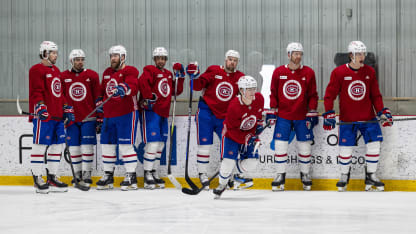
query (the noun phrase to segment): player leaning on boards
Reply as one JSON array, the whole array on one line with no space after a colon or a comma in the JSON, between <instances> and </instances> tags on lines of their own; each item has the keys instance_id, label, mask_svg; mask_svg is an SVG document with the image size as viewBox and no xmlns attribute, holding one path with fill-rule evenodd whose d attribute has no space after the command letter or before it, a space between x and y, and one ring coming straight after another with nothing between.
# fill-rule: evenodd
<instances>
[{"instance_id":1,"label":"player leaning on boards","mask_svg":"<svg viewBox=\"0 0 416 234\"><path fill-rule=\"evenodd\" d=\"M148 65L143 68L143 73L140 77L139 81L140 87L140 113L141 131L143 142L146 143L143 163L144 171L144 189L155 189L156 185L160 188L165 188L165 181L160 178L158 171L161 156L168 134L168 120L172 95L180 95L183 90L183 86L185 75L183 65L179 63L174 64L173 68L175 72L175 76L165 67L168 57L168 51L163 47L156 47L152 54L155 65ZM178 82L177 93L174 93L175 82ZM174 79L178 76L178 80Z\"/></svg>"},{"instance_id":2,"label":"player leaning on boards","mask_svg":"<svg viewBox=\"0 0 416 234\"><path fill-rule=\"evenodd\" d=\"M225 54L225 59L224 66L215 65L209 66L205 72L198 77L199 73L194 76L193 90L198 91L203 91L198 104L198 110L195 117L197 129L197 142L198 146L197 157L197 167L201 184L208 189L209 187L208 176L207 174L211 147L213 143L214 131L221 140L221 134L223 127L223 122L225 118L228 106L231 101L238 93L238 88L237 83L240 77L244 76L245 74L236 69L240 59L239 51L229 50ZM236 178L241 180L244 178ZM234 187L238 187L236 184Z\"/></svg>"},{"instance_id":3,"label":"player leaning on boards","mask_svg":"<svg viewBox=\"0 0 416 234\"><path fill-rule=\"evenodd\" d=\"M104 100L111 98L103 107L104 113L104 119L101 131L101 137L100 141L102 148L103 168L105 172L104 176L96 183L98 189L109 189L113 188L114 179L113 178L116 159L116 147L118 143L120 157L122 158L126 172L124 179L120 185L122 191L137 189L137 179L135 170L137 166L137 156L133 146L135 141L138 121L137 98L136 96L139 90L138 79L139 71L133 66L126 65L127 53L125 47L121 45L111 46L109 53L111 66L104 70L101 88L101 94Z\"/></svg>"},{"instance_id":4,"label":"player leaning on boards","mask_svg":"<svg viewBox=\"0 0 416 234\"><path fill-rule=\"evenodd\" d=\"M94 147L97 143L96 136L96 120L81 122L95 107L97 102L101 101L100 92L100 82L98 73L92 70L84 68L85 54L83 50L79 49L73 49L68 56L72 67L62 73L63 88L63 92L68 102L68 104L74 107L75 121L67 123L67 137L69 149L77 180L88 185L92 184L91 176L92 168L92 164L94 156Z\"/></svg>"},{"instance_id":5,"label":"player leaning on boards","mask_svg":"<svg viewBox=\"0 0 416 234\"><path fill-rule=\"evenodd\" d=\"M323 113L324 121L323 126L325 130L332 130L336 125L335 114L333 108L335 99L339 96L340 122L346 122L376 120L375 110L380 119L380 123L383 127L390 126L394 123L389 109L384 106L378 83L374 69L364 63L367 50L363 42L359 41L352 41L348 46L348 50L350 62L334 69L331 74L330 81L326 89L324 99L325 113ZM380 151L380 144L383 139L381 130L378 122L376 123L364 123L358 124L340 125L339 134L339 159L341 166L341 175L340 179L336 185L339 191L345 191L350 177L350 167L353 148L358 130L360 131L366 145L366 170L365 186L366 191L374 189L380 191L384 191L384 184L377 178L376 174Z\"/></svg>"},{"instance_id":6,"label":"player leaning on boards","mask_svg":"<svg viewBox=\"0 0 416 234\"><path fill-rule=\"evenodd\" d=\"M272 76L270 103L271 111L267 111L266 121L276 121L276 125L273 136L275 153L274 158L277 168L277 174L272 184L272 191L279 191L284 190L288 148L289 138L291 131L295 132L297 141L298 159L300 166L300 176L304 190L311 190L312 182L310 173L311 153L311 142L314 138L313 132L313 128L318 122L318 112L316 111L318 102L318 96L316 88L315 72L309 67L301 64L303 53L303 46L297 42L288 43L287 52L289 63L276 68Z\"/></svg>"},{"instance_id":7,"label":"player leaning on boards","mask_svg":"<svg viewBox=\"0 0 416 234\"><path fill-rule=\"evenodd\" d=\"M55 65L58 55L58 47L54 42L48 41L43 41L40 45L40 55L41 62L31 67L29 71L29 107L30 113L34 113L34 116L29 116L29 121L33 122L33 144L31 154L31 166L36 192L43 193L48 193L50 189L57 192L66 192L68 185L60 181L56 175L58 170L65 136L64 127L64 120L74 121L73 107L67 104L65 97L62 92L61 75L60 71ZM48 145L49 145L47 157L47 182L45 183L42 177L44 158L44 154Z\"/></svg>"},{"instance_id":8,"label":"player leaning on boards","mask_svg":"<svg viewBox=\"0 0 416 234\"><path fill-rule=\"evenodd\" d=\"M215 198L219 198L226 188L228 181L232 176L232 171L236 168L241 177L247 172L251 172L256 169L258 156L256 144L259 140L258 135L261 131L263 122L262 118L264 103L264 99L260 92L256 92L257 84L256 80L250 76L243 76L238 80L239 95L232 100L229 105L224 122L221 146L221 156L222 160L219 175L219 186L213 191Z\"/></svg>"}]
</instances>

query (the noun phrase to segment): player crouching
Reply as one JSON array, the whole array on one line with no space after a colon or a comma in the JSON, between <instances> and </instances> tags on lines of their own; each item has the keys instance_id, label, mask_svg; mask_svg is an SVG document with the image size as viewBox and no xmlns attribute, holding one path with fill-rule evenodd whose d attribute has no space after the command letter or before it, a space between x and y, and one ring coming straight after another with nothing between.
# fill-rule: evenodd
<instances>
[{"instance_id":1,"label":"player crouching","mask_svg":"<svg viewBox=\"0 0 416 234\"><path fill-rule=\"evenodd\" d=\"M260 93L256 92L257 84L256 80L250 76L242 76L238 82L238 86L240 94L232 100L228 108L224 123L221 146L221 156L222 160L219 175L219 186L213 192L215 195L215 199L218 199L227 187L227 184L232 175L232 172L236 166L238 174L234 176L234 182L241 184L252 183L252 179L245 179L243 174L256 168L258 156L256 144L259 143L258 130L262 128L261 123L264 104L264 98Z\"/></svg>"}]
</instances>

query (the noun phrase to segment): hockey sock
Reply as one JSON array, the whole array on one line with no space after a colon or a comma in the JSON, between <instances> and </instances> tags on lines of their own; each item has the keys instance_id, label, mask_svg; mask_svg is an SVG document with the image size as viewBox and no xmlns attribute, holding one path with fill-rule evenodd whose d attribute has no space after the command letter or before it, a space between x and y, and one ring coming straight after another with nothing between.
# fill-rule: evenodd
<instances>
[{"instance_id":1,"label":"hockey sock","mask_svg":"<svg viewBox=\"0 0 416 234\"><path fill-rule=\"evenodd\" d=\"M90 144L88 145L81 145L82 159L82 171L92 171L92 167L94 155L94 145Z\"/></svg>"},{"instance_id":2,"label":"hockey sock","mask_svg":"<svg viewBox=\"0 0 416 234\"><path fill-rule=\"evenodd\" d=\"M158 171L160 165L160 161L162 153L164 147L164 143L163 142L159 142L158 144L158 148L155 156L155 160L153 164L153 170Z\"/></svg>"},{"instance_id":3,"label":"hockey sock","mask_svg":"<svg viewBox=\"0 0 416 234\"><path fill-rule=\"evenodd\" d=\"M75 172L77 172L81 171L82 160L81 147L79 146L69 146L69 150L71 157L72 162L74 169Z\"/></svg>"},{"instance_id":4,"label":"hockey sock","mask_svg":"<svg viewBox=\"0 0 416 234\"><path fill-rule=\"evenodd\" d=\"M33 144L31 152L31 157L30 155L31 161L31 169L33 174L37 176L42 174L44 166L44 155L47 145Z\"/></svg>"},{"instance_id":5,"label":"hockey sock","mask_svg":"<svg viewBox=\"0 0 416 234\"><path fill-rule=\"evenodd\" d=\"M274 161L276 164L276 172L279 173L285 173L286 169L286 165L288 158L287 154L288 146L288 142L286 141L275 140L274 142L276 151L275 149Z\"/></svg>"},{"instance_id":6,"label":"hockey sock","mask_svg":"<svg viewBox=\"0 0 416 234\"><path fill-rule=\"evenodd\" d=\"M48 165L47 167L49 171L50 174L56 175L60 162L62 150L64 144L51 144L48 150L48 156L47 154L48 159L47 161Z\"/></svg>"},{"instance_id":7,"label":"hockey sock","mask_svg":"<svg viewBox=\"0 0 416 234\"><path fill-rule=\"evenodd\" d=\"M198 145L197 158L197 162L198 172L201 173L207 173L207 169L209 164L210 150L211 145Z\"/></svg>"},{"instance_id":8,"label":"hockey sock","mask_svg":"<svg viewBox=\"0 0 416 234\"><path fill-rule=\"evenodd\" d=\"M340 154L339 157L339 162L341 166L341 173L344 174L348 174L350 167L352 155L353 148L350 146L339 146L339 150Z\"/></svg>"},{"instance_id":9,"label":"hockey sock","mask_svg":"<svg viewBox=\"0 0 416 234\"><path fill-rule=\"evenodd\" d=\"M306 141L302 142L298 142L298 159L300 166L300 171L307 174L310 172L311 154L311 146L310 141Z\"/></svg>"},{"instance_id":10,"label":"hockey sock","mask_svg":"<svg viewBox=\"0 0 416 234\"><path fill-rule=\"evenodd\" d=\"M379 159L380 149L380 141L375 141L377 142L371 142L366 144L367 148L366 157L365 155L367 168L367 173L372 173L376 172Z\"/></svg>"},{"instance_id":11,"label":"hockey sock","mask_svg":"<svg viewBox=\"0 0 416 234\"><path fill-rule=\"evenodd\" d=\"M232 159L224 158L222 159L219 175L219 183L223 185L227 184L227 183L230 178L232 174L232 172L236 164L236 161Z\"/></svg>"},{"instance_id":12,"label":"hockey sock","mask_svg":"<svg viewBox=\"0 0 416 234\"><path fill-rule=\"evenodd\" d=\"M151 171L153 168L153 164L155 160L157 151L158 151L159 145L159 143L157 142L148 142L145 147L145 150L143 163L143 167L145 171Z\"/></svg>"},{"instance_id":13,"label":"hockey sock","mask_svg":"<svg viewBox=\"0 0 416 234\"><path fill-rule=\"evenodd\" d=\"M116 159L116 145L112 144L102 144L102 153L103 167L104 171L114 171Z\"/></svg>"},{"instance_id":14,"label":"hockey sock","mask_svg":"<svg viewBox=\"0 0 416 234\"><path fill-rule=\"evenodd\" d=\"M121 144L119 145L120 153L122 156L123 161L126 172L130 173L131 172L135 172L137 165L137 155L135 151L134 150L133 145L127 144Z\"/></svg>"}]
</instances>

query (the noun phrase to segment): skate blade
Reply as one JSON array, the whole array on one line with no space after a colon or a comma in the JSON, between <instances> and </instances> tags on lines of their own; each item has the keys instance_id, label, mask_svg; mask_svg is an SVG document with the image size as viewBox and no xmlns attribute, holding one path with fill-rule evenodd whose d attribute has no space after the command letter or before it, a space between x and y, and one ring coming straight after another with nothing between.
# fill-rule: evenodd
<instances>
[{"instance_id":1,"label":"skate blade","mask_svg":"<svg viewBox=\"0 0 416 234\"><path fill-rule=\"evenodd\" d=\"M303 189L306 191L310 191L311 190L311 186L309 185L303 185Z\"/></svg>"},{"instance_id":2,"label":"skate blade","mask_svg":"<svg viewBox=\"0 0 416 234\"><path fill-rule=\"evenodd\" d=\"M113 184L107 184L109 185L101 186L97 185L97 190L109 190L114 188Z\"/></svg>"},{"instance_id":3,"label":"skate blade","mask_svg":"<svg viewBox=\"0 0 416 234\"><path fill-rule=\"evenodd\" d=\"M160 189L164 189L165 188L165 184L157 184L157 187L155 188Z\"/></svg>"},{"instance_id":4,"label":"skate blade","mask_svg":"<svg viewBox=\"0 0 416 234\"><path fill-rule=\"evenodd\" d=\"M345 192L347 189L346 185L345 187L338 187L338 192Z\"/></svg>"},{"instance_id":5,"label":"skate blade","mask_svg":"<svg viewBox=\"0 0 416 234\"><path fill-rule=\"evenodd\" d=\"M219 200L221 196L222 195L215 195L214 198L214 200Z\"/></svg>"},{"instance_id":6,"label":"skate blade","mask_svg":"<svg viewBox=\"0 0 416 234\"><path fill-rule=\"evenodd\" d=\"M242 184L238 184L238 186L234 186L234 190L239 190L246 189L252 187L253 187L254 183L252 182L247 182L249 183Z\"/></svg>"},{"instance_id":7,"label":"skate blade","mask_svg":"<svg viewBox=\"0 0 416 234\"><path fill-rule=\"evenodd\" d=\"M284 191L284 184L283 184L279 186L272 186L272 191L276 192L283 191Z\"/></svg>"},{"instance_id":8,"label":"skate blade","mask_svg":"<svg viewBox=\"0 0 416 234\"><path fill-rule=\"evenodd\" d=\"M49 193L49 189L41 189L43 190L36 188L36 193L44 194L48 194Z\"/></svg>"},{"instance_id":9,"label":"skate blade","mask_svg":"<svg viewBox=\"0 0 416 234\"><path fill-rule=\"evenodd\" d=\"M66 192L68 191L68 187L62 187L50 186L49 188L50 192L54 192L58 193L61 192Z\"/></svg>"},{"instance_id":10,"label":"skate blade","mask_svg":"<svg viewBox=\"0 0 416 234\"><path fill-rule=\"evenodd\" d=\"M152 190L156 188L156 185L152 184L151 185L147 184L144 184L144 189L148 189Z\"/></svg>"},{"instance_id":11,"label":"skate blade","mask_svg":"<svg viewBox=\"0 0 416 234\"><path fill-rule=\"evenodd\" d=\"M136 190L138 189L137 184L131 184L133 185L125 186L121 186L121 190L123 191Z\"/></svg>"},{"instance_id":12,"label":"skate blade","mask_svg":"<svg viewBox=\"0 0 416 234\"><path fill-rule=\"evenodd\" d=\"M384 191L384 186L380 186L378 187L371 185L366 185L365 187L365 191L372 192L380 192Z\"/></svg>"}]
</instances>

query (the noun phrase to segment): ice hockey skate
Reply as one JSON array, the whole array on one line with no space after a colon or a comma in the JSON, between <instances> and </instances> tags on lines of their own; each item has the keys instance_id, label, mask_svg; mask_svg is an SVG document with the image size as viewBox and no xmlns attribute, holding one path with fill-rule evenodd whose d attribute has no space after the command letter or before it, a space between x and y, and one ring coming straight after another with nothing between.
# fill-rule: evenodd
<instances>
[{"instance_id":1,"label":"ice hockey skate","mask_svg":"<svg viewBox=\"0 0 416 234\"><path fill-rule=\"evenodd\" d=\"M365 190L368 191L384 191L384 186L385 184L378 179L375 173L366 173L365 184Z\"/></svg>"},{"instance_id":2,"label":"ice hockey skate","mask_svg":"<svg viewBox=\"0 0 416 234\"><path fill-rule=\"evenodd\" d=\"M233 179L234 179L233 189L236 190L238 190L252 187L253 185L253 179L251 178L245 178L243 177L239 174L235 174Z\"/></svg>"},{"instance_id":3,"label":"ice hockey skate","mask_svg":"<svg viewBox=\"0 0 416 234\"><path fill-rule=\"evenodd\" d=\"M82 174L82 180L84 183L89 185L92 184L91 173L91 171L83 171Z\"/></svg>"},{"instance_id":4,"label":"ice hockey skate","mask_svg":"<svg viewBox=\"0 0 416 234\"><path fill-rule=\"evenodd\" d=\"M121 190L124 191L132 190L136 190L138 189L137 182L137 177L135 172L126 172L124 180L120 183Z\"/></svg>"},{"instance_id":5,"label":"ice hockey skate","mask_svg":"<svg viewBox=\"0 0 416 234\"><path fill-rule=\"evenodd\" d=\"M145 169L144 174L144 189L155 189L156 187L156 183L154 179L153 175L151 171L146 171Z\"/></svg>"},{"instance_id":6,"label":"ice hockey skate","mask_svg":"<svg viewBox=\"0 0 416 234\"><path fill-rule=\"evenodd\" d=\"M303 185L303 189L306 191L310 191L311 189L312 184L311 175L308 173L306 173L300 172L300 177Z\"/></svg>"},{"instance_id":7,"label":"ice hockey skate","mask_svg":"<svg viewBox=\"0 0 416 234\"><path fill-rule=\"evenodd\" d=\"M114 187L114 183L113 172L107 171L106 171L103 177L98 181L97 180L96 187L97 185L97 190L104 190L113 189Z\"/></svg>"},{"instance_id":8,"label":"ice hockey skate","mask_svg":"<svg viewBox=\"0 0 416 234\"><path fill-rule=\"evenodd\" d=\"M225 190L227 188L227 184L219 184L217 188L213 190L214 195L215 195L214 199L218 199L220 198L222 194Z\"/></svg>"},{"instance_id":9,"label":"ice hockey skate","mask_svg":"<svg viewBox=\"0 0 416 234\"><path fill-rule=\"evenodd\" d=\"M278 173L274 180L273 181L271 185L272 185L272 191L284 191L285 181L285 177L286 173Z\"/></svg>"},{"instance_id":10,"label":"ice hockey skate","mask_svg":"<svg viewBox=\"0 0 416 234\"><path fill-rule=\"evenodd\" d=\"M162 179L160 177L156 171L157 170L153 170L151 171L156 185L156 188L164 189L165 187L165 181Z\"/></svg>"},{"instance_id":11,"label":"ice hockey skate","mask_svg":"<svg viewBox=\"0 0 416 234\"><path fill-rule=\"evenodd\" d=\"M50 174L48 169L46 169L47 173L47 183L49 184L49 188L51 192L67 192L68 190L68 185L59 180L59 177L53 174Z\"/></svg>"},{"instance_id":12,"label":"ice hockey skate","mask_svg":"<svg viewBox=\"0 0 416 234\"><path fill-rule=\"evenodd\" d=\"M44 181L41 175L37 176L33 175L34 182L34 186L36 190L36 193L47 194L49 193L49 184Z\"/></svg>"},{"instance_id":13,"label":"ice hockey skate","mask_svg":"<svg viewBox=\"0 0 416 234\"><path fill-rule=\"evenodd\" d=\"M71 181L71 184L75 184L75 179L76 179L78 183L81 182L82 174L82 172L81 171L77 171L76 173L75 171L75 178L74 177Z\"/></svg>"},{"instance_id":14,"label":"ice hockey skate","mask_svg":"<svg viewBox=\"0 0 416 234\"><path fill-rule=\"evenodd\" d=\"M201 184L204 188L204 190L209 190L209 179L206 173L199 173L199 179Z\"/></svg>"},{"instance_id":15,"label":"ice hockey skate","mask_svg":"<svg viewBox=\"0 0 416 234\"><path fill-rule=\"evenodd\" d=\"M342 172L340 179L337 183L336 185L338 189L339 192L343 192L346 191L348 183L349 183L350 176L350 172L346 173L348 174L343 174Z\"/></svg>"}]
</instances>

